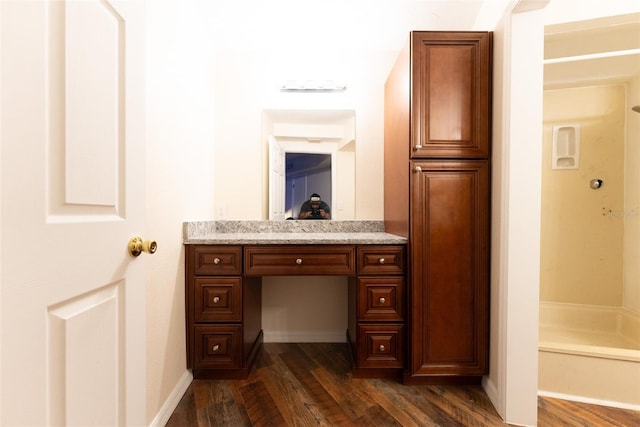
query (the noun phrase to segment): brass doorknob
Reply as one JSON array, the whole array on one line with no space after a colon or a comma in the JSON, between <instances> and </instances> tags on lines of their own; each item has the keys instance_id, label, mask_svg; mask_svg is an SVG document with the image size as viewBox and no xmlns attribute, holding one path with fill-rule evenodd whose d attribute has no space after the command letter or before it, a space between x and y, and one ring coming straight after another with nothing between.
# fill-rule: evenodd
<instances>
[{"instance_id":1,"label":"brass doorknob","mask_svg":"<svg viewBox=\"0 0 640 427\"><path fill-rule=\"evenodd\" d=\"M157 250L157 245L156 241L150 240L143 241L139 236L135 236L130 239L128 243L128 250L129 254L133 257L137 257L143 252L150 254L154 254Z\"/></svg>"}]
</instances>

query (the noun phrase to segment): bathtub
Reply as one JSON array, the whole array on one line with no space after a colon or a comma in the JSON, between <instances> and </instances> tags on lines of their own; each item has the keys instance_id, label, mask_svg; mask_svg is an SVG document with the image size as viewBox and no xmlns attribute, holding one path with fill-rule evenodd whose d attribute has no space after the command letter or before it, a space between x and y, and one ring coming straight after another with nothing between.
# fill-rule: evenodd
<instances>
[{"instance_id":1,"label":"bathtub","mask_svg":"<svg viewBox=\"0 0 640 427\"><path fill-rule=\"evenodd\" d=\"M539 355L539 379L538 383L539 395L621 408L640 410L640 315L624 308L560 303L540 302Z\"/></svg>"}]
</instances>

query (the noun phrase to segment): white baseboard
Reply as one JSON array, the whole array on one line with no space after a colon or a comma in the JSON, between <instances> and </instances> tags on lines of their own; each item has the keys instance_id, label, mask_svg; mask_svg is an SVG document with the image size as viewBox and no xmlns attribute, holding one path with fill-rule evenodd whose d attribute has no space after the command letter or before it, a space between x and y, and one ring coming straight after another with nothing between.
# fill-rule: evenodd
<instances>
[{"instance_id":1,"label":"white baseboard","mask_svg":"<svg viewBox=\"0 0 640 427\"><path fill-rule=\"evenodd\" d=\"M636 411L640 411L640 405L629 403L620 402L604 400L566 394L539 390L538 395L540 396L559 399L578 402L597 405L601 406L605 406L617 408L622 409L627 409Z\"/></svg>"},{"instance_id":2,"label":"white baseboard","mask_svg":"<svg viewBox=\"0 0 640 427\"><path fill-rule=\"evenodd\" d=\"M345 330L340 330L338 331L315 331L311 332L299 331L264 331L264 342L291 343L311 343L315 342L320 343L346 343L346 334Z\"/></svg>"},{"instance_id":3,"label":"white baseboard","mask_svg":"<svg viewBox=\"0 0 640 427\"><path fill-rule=\"evenodd\" d=\"M492 403L494 407L503 420L505 419L505 415L503 406L503 402L501 400L496 386L494 382L490 380L490 376L484 376L482 380L482 386L485 392Z\"/></svg>"},{"instance_id":4,"label":"white baseboard","mask_svg":"<svg viewBox=\"0 0 640 427\"><path fill-rule=\"evenodd\" d=\"M163 405L151 423L149 427L164 427L173 413L193 379L193 375L190 370L186 370L179 380Z\"/></svg>"}]
</instances>

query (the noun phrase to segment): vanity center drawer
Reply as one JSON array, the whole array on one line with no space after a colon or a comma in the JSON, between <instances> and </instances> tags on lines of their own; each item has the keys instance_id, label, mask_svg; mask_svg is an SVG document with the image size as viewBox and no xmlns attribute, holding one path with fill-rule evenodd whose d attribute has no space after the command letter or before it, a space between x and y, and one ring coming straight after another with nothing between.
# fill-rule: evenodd
<instances>
[{"instance_id":1,"label":"vanity center drawer","mask_svg":"<svg viewBox=\"0 0 640 427\"><path fill-rule=\"evenodd\" d=\"M355 246L347 245L304 245L295 247L279 246L248 246L244 248L244 275L254 275L258 276L271 275L355 275Z\"/></svg>"}]
</instances>

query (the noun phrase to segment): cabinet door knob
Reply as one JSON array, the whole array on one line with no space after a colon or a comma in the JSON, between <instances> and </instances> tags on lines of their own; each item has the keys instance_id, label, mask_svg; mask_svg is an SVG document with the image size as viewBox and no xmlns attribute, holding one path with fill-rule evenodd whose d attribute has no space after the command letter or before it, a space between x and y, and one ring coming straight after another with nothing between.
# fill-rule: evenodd
<instances>
[{"instance_id":1,"label":"cabinet door knob","mask_svg":"<svg viewBox=\"0 0 640 427\"><path fill-rule=\"evenodd\" d=\"M302 264L303 260L301 258L297 258L295 262L299 265Z\"/></svg>"},{"instance_id":2,"label":"cabinet door knob","mask_svg":"<svg viewBox=\"0 0 640 427\"><path fill-rule=\"evenodd\" d=\"M379 347L379 351L384 352L386 349L387 348L383 345L380 345Z\"/></svg>"},{"instance_id":3,"label":"cabinet door knob","mask_svg":"<svg viewBox=\"0 0 640 427\"><path fill-rule=\"evenodd\" d=\"M213 260L213 261L215 265L216 263L216 265L220 263L221 261L221 259L217 257Z\"/></svg>"},{"instance_id":4,"label":"cabinet door knob","mask_svg":"<svg viewBox=\"0 0 640 427\"><path fill-rule=\"evenodd\" d=\"M219 350L220 346L217 344L216 344L212 347L212 351L215 352L217 352Z\"/></svg>"},{"instance_id":5,"label":"cabinet door knob","mask_svg":"<svg viewBox=\"0 0 640 427\"><path fill-rule=\"evenodd\" d=\"M379 300L380 303L382 304L386 303L386 298L382 297L380 297Z\"/></svg>"},{"instance_id":6,"label":"cabinet door knob","mask_svg":"<svg viewBox=\"0 0 640 427\"><path fill-rule=\"evenodd\" d=\"M422 149L424 147L420 144L416 145L415 145L413 149L415 150L413 151L417 151Z\"/></svg>"},{"instance_id":7,"label":"cabinet door knob","mask_svg":"<svg viewBox=\"0 0 640 427\"><path fill-rule=\"evenodd\" d=\"M379 264L385 264L385 258L379 258L379 261L378 259Z\"/></svg>"},{"instance_id":8,"label":"cabinet door knob","mask_svg":"<svg viewBox=\"0 0 640 427\"><path fill-rule=\"evenodd\" d=\"M217 296L213 298L213 303L217 304L220 300L220 297Z\"/></svg>"},{"instance_id":9,"label":"cabinet door knob","mask_svg":"<svg viewBox=\"0 0 640 427\"><path fill-rule=\"evenodd\" d=\"M418 173L422 172L422 168L420 166L416 166L414 169L414 172L417 173Z\"/></svg>"}]
</instances>

